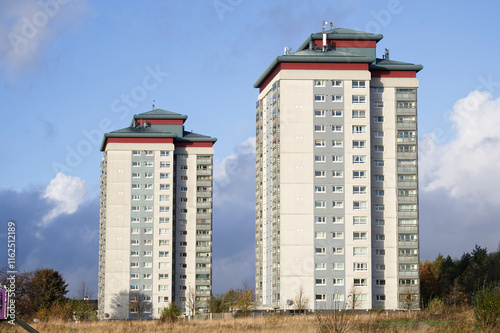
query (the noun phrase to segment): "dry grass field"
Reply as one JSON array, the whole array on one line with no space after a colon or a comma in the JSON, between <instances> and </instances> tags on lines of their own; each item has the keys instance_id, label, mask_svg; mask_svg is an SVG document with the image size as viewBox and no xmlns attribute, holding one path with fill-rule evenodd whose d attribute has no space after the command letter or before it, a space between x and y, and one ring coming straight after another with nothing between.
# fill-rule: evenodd
<instances>
[{"instance_id":1,"label":"dry grass field","mask_svg":"<svg viewBox=\"0 0 500 333\"><path fill-rule=\"evenodd\" d=\"M32 323L33 327L40 332L102 332L125 333L154 332L172 332L181 333L202 332L206 333L253 332L263 332L267 333L284 332L288 333L297 332L336 332L334 331L321 331L317 315L308 316L272 316L251 318L242 318L221 320L187 321L178 320L175 324L160 323L156 321L101 321L77 323L71 323L56 321L51 321L43 323ZM479 332L474 326L472 310L465 308L447 309L441 313L432 313L425 311L408 314L404 313L375 313L359 314L335 319L338 325L341 321L347 322L346 332L389 332L393 333L400 332L419 332L423 333L440 332ZM0 332L25 332L20 327L14 328L5 322L0 325ZM323 324L332 321L332 316L323 318ZM487 332L500 332L500 330L490 330Z\"/></svg>"}]
</instances>

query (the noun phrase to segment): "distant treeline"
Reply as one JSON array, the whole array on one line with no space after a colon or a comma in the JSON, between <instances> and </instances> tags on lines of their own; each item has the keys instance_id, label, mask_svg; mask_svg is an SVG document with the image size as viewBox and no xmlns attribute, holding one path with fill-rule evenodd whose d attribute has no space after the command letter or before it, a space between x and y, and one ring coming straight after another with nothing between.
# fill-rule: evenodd
<instances>
[{"instance_id":1,"label":"distant treeline","mask_svg":"<svg viewBox=\"0 0 500 333\"><path fill-rule=\"evenodd\" d=\"M420 262L420 274L421 306L426 307L432 299L441 299L445 304L452 305L471 304L473 298L477 291L485 287L500 284L500 250L496 252L488 253L487 249L476 245L471 253L464 253L460 259L452 259L449 255L445 257L440 253L434 261Z\"/></svg>"}]
</instances>

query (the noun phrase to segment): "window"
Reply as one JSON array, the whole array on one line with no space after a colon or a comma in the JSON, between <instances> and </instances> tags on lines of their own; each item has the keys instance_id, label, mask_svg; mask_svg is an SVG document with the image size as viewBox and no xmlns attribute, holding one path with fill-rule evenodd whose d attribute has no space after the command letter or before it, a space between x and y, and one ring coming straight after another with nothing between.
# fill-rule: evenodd
<instances>
[{"instance_id":1,"label":"window","mask_svg":"<svg viewBox=\"0 0 500 333\"><path fill-rule=\"evenodd\" d=\"M144 223L151 223L153 222L153 218L151 217L144 217Z\"/></svg>"},{"instance_id":2,"label":"window","mask_svg":"<svg viewBox=\"0 0 500 333\"><path fill-rule=\"evenodd\" d=\"M161 157L165 157L170 156L170 151L160 151L160 155Z\"/></svg>"},{"instance_id":3,"label":"window","mask_svg":"<svg viewBox=\"0 0 500 333\"><path fill-rule=\"evenodd\" d=\"M315 254L326 254L326 248L324 247L316 247L315 250Z\"/></svg>"},{"instance_id":4,"label":"window","mask_svg":"<svg viewBox=\"0 0 500 333\"><path fill-rule=\"evenodd\" d=\"M353 255L357 256L358 255L367 255L367 248L365 247L354 247L353 250Z\"/></svg>"},{"instance_id":5,"label":"window","mask_svg":"<svg viewBox=\"0 0 500 333\"><path fill-rule=\"evenodd\" d=\"M344 279L342 278L334 278L333 281L333 285L336 286L343 286L344 284Z\"/></svg>"},{"instance_id":6,"label":"window","mask_svg":"<svg viewBox=\"0 0 500 333\"><path fill-rule=\"evenodd\" d=\"M171 222L169 221L171 220L167 217L160 217L159 219L159 223L162 224Z\"/></svg>"},{"instance_id":7,"label":"window","mask_svg":"<svg viewBox=\"0 0 500 333\"><path fill-rule=\"evenodd\" d=\"M360 110L353 110L352 113L352 117L353 119L357 119L366 118L366 111Z\"/></svg>"},{"instance_id":8,"label":"window","mask_svg":"<svg viewBox=\"0 0 500 333\"><path fill-rule=\"evenodd\" d=\"M367 175L366 171L353 171L353 179L364 179L368 176Z\"/></svg>"},{"instance_id":9,"label":"window","mask_svg":"<svg viewBox=\"0 0 500 333\"><path fill-rule=\"evenodd\" d=\"M140 167L141 163L137 161L132 161L132 167Z\"/></svg>"},{"instance_id":10,"label":"window","mask_svg":"<svg viewBox=\"0 0 500 333\"><path fill-rule=\"evenodd\" d=\"M354 201L353 204L353 209L356 210L363 210L367 208L367 203L365 202Z\"/></svg>"},{"instance_id":11,"label":"window","mask_svg":"<svg viewBox=\"0 0 500 333\"><path fill-rule=\"evenodd\" d=\"M356 279L355 277L354 281L354 285L355 287L368 286L368 280L366 279Z\"/></svg>"},{"instance_id":12,"label":"window","mask_svg":"<svg viewBox=\"0 0 500 333\"><path fill-rule=\"evenodd\" d=\"M144 184L144 189L153 189L153 184Z\"/></svg>"},{"instance_id":13,"label":"window","mask_svg":"<svg viewBox=\"0 0 500 333\"><path fill-rule=\"evenodd\" d=\"M325 126L323 125L315 125L314 128L315 132L325 132Z\"/></svg>"},{"instance_id":14,"label":"window","mask_svg":"<svg viewBox=\"0 0 500 333\"><path fill-rule=\"evenodd\" d=\"M167 285L158 285L158 291L169 291L169 286Z\"/></svg>"},{"instance_id":15,"label":"window","mask_svg":"<svg viewBox=\"0 0 500 333\"><path fill-rule=\"evenodd\" d=\"M385 220L381 219L376 219L375 221L375 225L378 226L384 226L385 224Z\"/></svg>"},{"instance_id":16,"label":"window","mask_svg":"<svg viewBox=\"0 0 500 333\"><path fill-rule=\"evenodd\" d=\"M158 296L158 302L161 303L168 302L168 297L166 296Z\"/></svg>"},{"instance_id":17,"label":"window","mask_svg":"<svg viewBox=\"0 0 500 333\"><path fill-rule=\"evenodd\" d=\"M159 269L168 269L169 267L169 263L165 262L160 262L159 265ZM167 276L168 278L168 275Z\"/></svg>"},{"instance_id":18,"label":"window","mask_svg":"<svg viewBox=\"0 0 500 333\"><path fill-rule=\"evenodd\" d=\"M353 158L353 164L365 164L367 160L367 157L365 156L354 155Z\"/></svg>"},{"instance_id":19,"label":"window","mask_svg":"<svg viewBox=\"0 0 500 333\"><path fill-rule=\"evenodd\" d=\"M314 97L314 101L317 102L324 102L325 100L325 95L315 95Z\"/></svg>"},{"instance_id":20,"label":"window","mask_svg":"<svg viewBox=\"0 0 500 333\"><path fill-rule=\"evenodd\" d=\"M143 262L143 267L146 268L152 268L152 262Z\"/></svg>"},{"instance_id":21,"label":"window","mask_svg":"<svg viewBox=\"0 0 500 333\"><path fill-rule=\"evenodd\" d=\"M132 174L132 178L140 178L140 173L133 172Z\"/></svg>"},{"instance_id":22,"label":"window","mask_svg":"<svg viewBox=\"0 0 500 333\"><path fill-rule=\"evenodd\" d=\"M315 201L315 208L326 208L326 201Z\"/></svg>"},{"instance_id":23,"label":"window","mask_svg":"<svg viewBox=\"0 0 500 333\"><path fill-rule=\"evenodd\" d=\"M153 151L144 151L146 157L147 156L153 156L154 155Z\"/></svg>"},{"instance_id":24,"label":"window","mask_svg":"<svg viewBox=\"0 0 500 333\"><path fill-rule=\"evenodd\" d=\"M376 281L375 281L377 286L385 286L386 284L386 283L385 279L376 279Z\"/></svg>"},{"instance_id":25,"label":"window","mask_svg":"<svg viewBox=\"0 0 500 333\"><path fill-rule=\"evenodd\" d=\"M159 231L159 235L170 235L170 229L160 228Z\"/></svg>"},{"instance_id":26,"label":"window","mask_svg":"<svg viewBox=\"0 0 500 333\"><path fill-rule=\"evenodd\" d=\"M362 141L354 140L352 141L353 147L353 149L361 149L366 148L366 141Z\"/></svg>"},{"instance_id":27,"label":"window","mask_svg":"<svg viewBox=\"0 0 500 333\"><path fill-rule=\"evenodd\" d=\"M326 193L326 186L315 186L315 193Z\"/></svg>"},{"instance_id":28,"label":"window","mask_svg":"<svg viewBox=\"0 0 500 333\"><path fill-rule=\"evenodd\" d=\"M170 242L169 240L159 240L159 246L168 246Z\"/></svg>"},{"instance_id":29,"label":"window","mask_svg":"<svg viewBox=\"0 0 500 333\"><path fill-rule=\"evenodd\" d=\"M361 89L366 88L366 82L364 81L352 81L352 88L355 89Z\"/></svg>"},{"instance_id":30,"label":"window","mask_svg":"<svg viewBox=\"0 0 500 333\"><path fill-rule=\"evenodd\" d=\"M386 296L384 295L377 294L376 297L376 301L384 301L386 300Z\"/></svg>"},{"instance_id":31,"label":"window","mask_svg":"<svg viewBox=\"0 0 500 333\"><path fill-rule=\"evenodd\" d=\"M315 223L326 223L326 217L324 216L316 216L315 219Z\"/></svg>"},{"instance_id":32,"label":"window","mask_svg":"<svg viewBox=\"0 0 500 333\"><path fill-rule=\"evenodd\" d=\"M160 179L168 179L170 178L170 174L168 173L160 173Z\"/></svg>"},{"instance_id":33,"label":"window","mask_svg":"<svg viewBox=\"0 0 500 333\"><path fill-rule=\"evenodd\" d=\"M140 233L140 229L138 228L132 228L131 230L131 234L138 234Z\"/></svg>"},{"instance_id":34,"label":"window","mask_svg":"<svg viewBox=\"0 0 500 333\"><path fill-rule=\"evenodd\" d=\"M343 115L343 111L341 110L332 110L332 117L342 117Z\"/></svg>"},{"instance_id":35,"label":"window","mask_svg":"<svg viewBox=\"0 0 500 333\"><path fill-rule=\"evenodd\" d=\"M378 241L384 241L385 239L385 235L383 234L376 234L375 237L376 235L375 239Z\"/></svg>"},{"instance_id":36,"label":"window","mask_svg":"<svg viewBox=\"0 0 500 333\"><path fill-rule=\"evenodd\" d=\"M343 141L341 140L332 140L332 147L343 147Z\"/></svg>"},{"instance_id":37,"label":"window","mask_svg":"<svg viewBox=\"0 0 500 333\"><path fill-rule=\"evenodd\" d=\"M377 87L373 88L373 93L378 94L382 94L384 92L384 88L382 87Z\"/></svg>"},{"instance_id":38,"label":"window","mask_svg":"<svg viewBox=\"0 0 500 333\"><path fill-rule=\"evenodd\" d=\"M315 300L318 301L326 301L326 295L324 294L316 294L315 296Z\"/></svg>"},{"instance_id":39,"label":"window","mask_svg":"<svg viewBox=\"0 0 500 333\"><path fill-rule=\"evenodd\" d=\"M140 207L138 206L131 206L131 211L135 212L140 211Z\"/></svg>"},{"instance_id":40,"label":"window","mask_svg":"<svg viewBox=\"0 0 500 333\"><path fill-rule=\"evenodd\" d=\"M374 108L383 108L383 102L374 102L373 104Z\"/></svg>"},{"instance_id":41,"label":"window","mask_svg":"<svg viewBox=\"0 0 500 333\"><path fill-rule=\"evenodd\" d=\"M352 133L355 134L362 134L366 133L366 126L352 126Z\"/></svg>"},{"instance_id":42,"label":"window","mask_svg":"<svg viewBox=\"0 0 500 333\"><path fill-rule=\"evenodd\" d=\"M342 224L344 222L344 218L340 216L334 216L333 219L332 223L333 221L333 223Z\"/></svg>"},{"instance_id":43,"label":"window","mask_svg":"<svg viewBox=\"0 0 500 333\"><path fill-rule=\"evenodd\" d=\"M375 181L384 181L384 176L382 175L375 175L374 178Z\"/></svg>"},{"instance_id":44,"label":"window","mask_svg":"<svg viewBox=\"0 0 500 333\"><path fill-rule=\"evenodd\" d=\"M332 238L335 239L343 239L344 237L344 233L342 232L332 232Z\"/></svg>"},{"instance_id":45,"label":"window","mask_svg":"<svg viewBox=\"0 0 500 333\"><path fill-rule=\"evenodd\" d=\"M382 131L375 131L373 132L374 138L383 138L384 136L384 132Z\"/></svg>"},{"instance_id":46,"label":"window","mask_svg":"<svg viewBox=\"0 0 500 333\"><path fill-rule=\"evenodd\" d=\"M326 156L324 155L315 155L315 162L322 163L322 162L326 162Z\"/></svg>"},{"instance_id":47,"label":"window","mask_svg":"<svg viewBox=\"0 0 500 333\"><path fill-rule=\"evenodd\" d=\"M144 241L144 245L152 245L152 240L150 239L145 239Z\"/></svg>"},{"instance_id":48,"label":"window","mask_svg":"<svg viewBox=\"0 0 500 333\"><path fill-rule=\"evenodd\" d=\"M132 217L131 219L131 223L138 223L140 222L140 218L138 217Z\"/></svg>"},{"instance_id":49,"label":"window","mask_svg":"<svg viewBox=\"0 0 500 333\"><path fill-rule=\"evenodd\" d=\"M315 147L325 147L326 145L326 141L324 140L315 140Z\"/></svg>"},{"instance_id":50,"label":"window","mask_svg":"<svg viewBox=\"0 0 500 333\"><path fill-rule=\"evenodd\" d=\"M139 251L131 251L131 256L139 256Z\"/></svg>"},{"instance_id":51,"label":"window","mask_svg":"<svg viewBox=\"0 0 500 333\"><path fill-rule=\"evenodd\" d=\"M374 123L383 123L384 121L384 117L382 116L374 116L373 119Z\"/></svg>"},{"instance_id":52,"label":"window","mask_svg":"<svg viewBox=\"0 0 500 333\"><path fill-rule=\"evenodd\" d=\"M375 255L378 256L385 256L385 249L376 249L375 251Z\"/></svg>"},{"instance_id":53,"label":"window","mask_svg":"<svg viewBox=\"0 0 500 333\"><path fill-rule=\"evenodd\" d=\"M332 186L332 192L335 193L343 193L343 186Z\"/></svg>"},{"instance_id":54,"label":"window","mask_svg":"<svg viewBox=\"0 0 500 333\"><path fill-rule=\"evenodd\" d=\"M375 207L375 211L383 211L385 210L385 206L381 204L376 204Z\"/></svg>"},{"instance_id":55,"label":"window","mask_svg":"<svg viewBox=\"0 0 500 333\"><path fill-rule=\"evenodd\" d=\"M353 232L353 240L367 240L367 233L365 232Z\"/></svg>"},{"instance_id":56,"label":"window","mask_svg":"<svg viewBox=\"0 0 500 333\"><path fill-rule=\"evenodd\" d=\"M354 216L353 219L353 224L356 225L366 225L367 223L367 217L365 216Z\"/></svg>"},{"instance_id":57,"label":"window","mask_svg":"<svg viewBox=\"0 0 500 333\"><path fill-rule=\"evenodd\" d=\"M399 234L398 236L398 240L412 241L416 241L417 239L417 234Z\"/></svg>"},{"instance_id":58,"label":"window","mask_svg":"<svg viewBox=\"0 0 500 333\"><path fill-rule=\"evenodd\" d=\"M326 285L326 279L324 278L318 278L320 279L315 279L315 284L318 285Z\"/></svg>"},{"instance_id":59,"label":"window","mask_svg":"<svg viewBox=\"0 0 500 333\"><path fill-rule=\"evenodd\" d=\"M376 264L375 267L376 270L379 271L385 271L385 264Z\"/></svg>"},{"instance_id":60,"label":"window","mask_svg":"<svg viewBox=\"0 0 500 333\"><path fill-rule=\"evenodd\" d=\"M326 263L315 263L315 269L318 270L326 270Z\"/></svg>"},{"instance_id":61,"label":"window","mask_svg":"<svg viewBox=\"0 0 500 333\"><path fill-rule=\"evenodd\" d=\"M333 294L333 300L338 302L339 301L344 301L344 294Z\"/></svg>"},{"instance_id":62,"label":"window","mask_svg":"<svg viewBox=\"0 0 500 333\"><path fill-rule=\"evenodd\" d=\"M375 160L374 162L374 166L377 167L383 167L384 165L384 161L382 160Z\"/></svg>"},{"instance_id":63,"label":"window","mask_svg":"<svg viewBox=\"0 0 500 333\"><path fill-rule=\"evenodd\" d=\"M165 162L161 161L160 164L160 168L168 168L170 167L170 163L169 162Z\"/></svg>"},{"instance_id":64,"label":"window","mask_svg":"<svg viewBox=\"0 0 500 333\"><path fill-rule=\"evenodd\" d=\"M353 271L367 271L368 269L368 264L366 263L353 263Z\"/></svg>"},{"instance_id":65,"label":"window","mask_svg":"<svg viewBox=\"0 0 500 333\"><path fill-rule=\"evenodd\" d=\"M315 238L318 239L326 239L326 232L315 232Z\"/></svg>"},{"instance_id":66,"label":"window","mask_svg":"<svg viewBox=\"0 0 500 333\"><path fill-rule=\"evenodd\" d=\"M341 95L332 95L332 101L335 102L342 102L343 100L343 96Z\"/></svg>"},{"instance_id":67,"label":"window","mask_svg":"<svg viewBox=\"0 0 500 333\"><path fill-rule=\"evenodd\" d=\"M163 280L168 279L169 275L164 273L159 273L158 275L158 279L161 280Z\"/></svg>"},{"instance_id":68,"label":"window","mask_svg":"<svg viewBox=\"0 0 500 333\"><path fill-rule=\"evenodd\" d=\"M160 195L159 198L160 201L170 201L170 196L168 195Z\"/></svg>"},{"instance_id":69,"label":"window","mask_svg":"<svg viewBox=\"0 0 500 333\"><path fill-rule=\"evenodd\" d=\"M188 180L188 176L180 176L180 180L183 181L187 181Z\"/></svg>"},{"instance_id":70,"label":"window","mask_svg":"<svg viewBox=\"0 0 500 333\"><path fill-rule=\"evenodd\" d=\"M162 258L169 257L169 252L167 251L159 251L159 257Z\"/></svg>"},{"instance_id":71,"label":"window","mask_svg":"<svg viewBox=\"0 0 500 333\"><path fill-rule=\"evenodd\" d=\"M140 242L138 241L140 240L134 239L131 240L131 245L139 245Z\"/></svg>"},{"instance_id":72,"label":"window","mask_svg":"<svg viewBox=\"0 0 500 333\"><path fill-rule=\"evenodd\" d=\"M366 96L362 95L353 95L352 98L352 103L354 104L358 104L365 103L366 99Z\"/></svg>"},{"instance_id":73,"label":"window","mask_svg":"<svg viewBox=\"0 0 500 333\"><path fill-rule=\"evenodd\" d=\"M332 125L332 132L342 132L343 130L343 126L339 125Z\"/></svg>"},{"instance_id":74,"label":"window","mask_svg":"<svg viewBox=\"0 0 500 333\"><path fill-rule=\"evenodd\" d=\"M322 80L314 80L314 86L317 87L325 87L326 85L326 81Z\"/></svg>"},{"instance_id":75,"label":"window","mask_svg":"<svg viewBox=\"0 0 500 333\"><path fill-rule=\"evenodd\" d=\"M316 170L315 173L315 177L318 178L322 178L326 176L326 171L322 170Z\"/></svg>"},{"instance_id":76,"label":"window","mask_svg":"<svg viewBox=\"0 0 500 333\"><path fill-rule=\"evenodd\" d=\"M140 184L134 183L132 185L132 189L139 189L140 188Z\"/></svg>"},{"instance_id":77,"label":"window","mask_svg":"<svg viewBox=\"0 0 500 333\"><path fill-rule=\"evenodd\" d=\"M141 154L141 152L136 150L133 150L132 152L132 156L140 156Z\"/></svg>"},{"instance_id":78,"label":"window","mask_svg":"<svg viewBox=\"0 0 500 333\"><path fill-rule=\"evenodd\" d=\"M354 296L354 300L357 301L367 301L368 299L368 295L366 294L355 294Z\"/></svg>"},{"instance_id":79,"label":"window","mask_svg":"<svg viewBox=\"0 0 500 333\"><path fill-rule=\"evenodd\" d=\"M332 249L332 253L337 255L341 255L344 254L344 248L342 247L333 247Z\"/></svg>"},{"instance_id":80,"label":"window","mask_svg":"<svg viewBox=\"0 0 500 333\"><path fill-rule=\"evenodd\" d=\"M139 279L139 274L137 273L131 273L130 276L131 279Z\"/></svg>"},{"instance_id":81,"label":"window","mask_svg":"<svg viewBox=\"0 0 500 333\"><path fill-rule=\"evenodd\" d=\"M145 161L144 164L145 167L153 167L153 162L151 161Z\"/></svg>"},{"instance_id":82,"label":"window","mask_svg":"<svg viewBox=\"0 0 500 333\"><path fill-rule=\"evenodd\" d=\"M131 262L131 268L138 268L139 267L139 263L137 262Z\"/></svg>"},{"instance_id":83,"label":"window","mask_svg":"<svg viewBox=\"0 0 500 333\"><path fill-rule=\"evenodd\" d=\"M343 86L342 85L342 82L344 81L335 80L330 81L332 82L332 86L339 87Z\"/></svg>"},{"instance_id":84,"label":"window","mask_svg":"<svg viewBox=\"0 0 500 333\"><path fill-rule=\"evenodd\" d=\"M144 206L143 209L144 207L144 211L149 212L153 211L153 207L151 206Z\"/></svg>"},{"instance_id":85,"label":"window","mask_svg":"<svg viewBox=\"0 0 500 333\"><path fill-rule=\"evenodd\" d=\"M344 270L344 263L333 263L333 270Z\"/></svg>"},{"instance_id":86,"label":"window","mask_svg":"<svg viewBox=\"0 0 500 333\"><path fill-rule=\"evenodd\" d=\"M332 162L335 163L342 163L343 161L343 155L333 155L332 158Z\"/></svg>"},{"instance_id":87,"label":"window","mask_svg":"<svg viewBox=\"0 0 500 333\"><path fill-rule=\"evenodd\" d=\"M315 117L325 117L325 110L315 110L314 113Z\"/></svg>"},{"instance_id":88,"label":"window","mask_svg":"<svg viewBox=\"0 0 500 333\"><path fill-rule=\"evenodd\" d=\"M374 151L377 152L383 152L384 150L384 146L377 145L375 146L374 147Z\"/></svg>"},{"instance_id":89,"label":"window","mask_svg":"<svg viewBox=\"0 0 500 333\"><path fill-rule=\"evenodd\" d=\"M353 194L366 194L367 192L367 187L365 186L353 186Z\"/></svg>"},{"instance_id":90,"label":"window","mask_svg":"<svg viewBox=\"0 0 500 333\"><path fill-rule=\"evenodd\" d=\"M343 201L333 201L332 203L332 207L335 208L343 208Z\"/></svg>"},{"instance_id":91,"label":"window","mask_svg":"<svg viewBox=\"0 0 500 333\"><path fill-rule=\"evenodd\" d=\"M332 177L335 178L343 178L343 171L338 171L334 170L333 172L332 170Z\"/></svg>"},{"instance_id":92,"label":"window","mask_svg":"<svg viewBox=\"0 0 500 333\"><path fill-rule=\"evenodd\" d=\"M385 191L383 190L374 190L375 197L376 196L383 196L385 195Z\"/></svg>"},{"instance_id":93,"label":"window","mask_svg":"<svg viewBox=\"0 0 500 333\"><path fill-rule=\"evenodd\" d=\"M130 290L139 290L139 286L137 285L130 285Z\"/></svg>"},{"instance_id":94,"label":"window","mask_svg":"<svg viewBox=\"0 0 500 333\"><path fill-rule=\"evenodd\" d=\"M144 233L147 234L152 234L152 228L144 228Z\"/></svg>"},{"instance_id":95,"label":"window","mask_svg":"<svg viewBox=\"0 0 500 333\"><path fill-rule=\"evenodd\" d=\"M399 270L402 271L416 271L418 269L418 265L416 264L399 264Z\"/></svg>"},{"instance_id":96,"label":"window","mask_svg":"<svg viewBox=\"0 0 500 333\"><path fill-rule=\"evenodd\" d=\"M148 273L144 273L146 274L143 274L143 278L146 279L152 279L152 274Z\"/></svg>"}]
</instances>

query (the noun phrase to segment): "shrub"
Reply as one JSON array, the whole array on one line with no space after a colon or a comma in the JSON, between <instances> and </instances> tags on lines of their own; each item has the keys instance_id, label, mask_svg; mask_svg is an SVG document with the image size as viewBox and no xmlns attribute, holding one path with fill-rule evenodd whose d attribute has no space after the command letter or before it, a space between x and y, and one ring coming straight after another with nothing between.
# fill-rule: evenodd
<instances>
[{"instance_id":1,"label":"shrub","mask_svg":"<svg viewBox=\"0 0 500 333\"><path fill-rule=\"evenodd\" d=\"M437 298L432 298L429 302L427 306L427 309L430 313L435 314L441 314L444 308L444 303L442 299L435 297Z\"/></svg>"},{"instance_id":2,"label":"shrub","mask_svg":"<svg viewBox=\"0 0 500 333\"><path fill-rule=\"evenodd\" d=\"M164 308L161 314L160 318L160 322L164 323L165 322L170 323L174 323L180 315L181 313L177 303L173 302L171 302L168 307Z\"/></svg>"},{"instance_id":3,"label":"shrub","mask_svg":"<svg viewBox=\"0 0 500 333\"><path fill-rule=\"evenodd\" d=\"M500 285L492 285L490 286L485 286L477 292L474 298L473 303L474 315L476 326L481 329L491 329L495 327L499 324L500 312Z\"/></svg>"}]
</instances>

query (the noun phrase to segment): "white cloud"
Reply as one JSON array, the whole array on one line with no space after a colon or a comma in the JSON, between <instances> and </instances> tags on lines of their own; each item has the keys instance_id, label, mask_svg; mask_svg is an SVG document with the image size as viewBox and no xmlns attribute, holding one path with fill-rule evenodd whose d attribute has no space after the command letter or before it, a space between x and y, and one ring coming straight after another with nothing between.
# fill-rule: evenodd
<instances>
[{"instance_id":1,"label":"white cloud","mask_svg":"<svg viewBox=\"0 0 500 333\"><path fill-rule=\"evenodd\" d=\"M44 192L43 197L55 205L53 209L42 218L41 226L48 226L54 219L63 214L72 214L76 212L78 208L84 201L87 191L86 181L80 178L69 176L62 173L58 173L55 178L51 180L49 185L46 188Z\"/></svg>"},{"instance_id":2,"label":"white cloud","mask_svg":"<svg viewBox=\"0 0 500 333\"><path fill-rule=\"evenodd\" d=\"M2 1L0 4L0 35L4 36L0 41L0 50L2 61L6 71L11 74L35 66L43 56L46 48L54 39L67 32L67 28L79 23L86 9L86 5L84 0L44 0L40 1L28 0L20 1Z\"/></svg>"},{"instance_id":3,"label":"white cloud","mask_svg":"<svg viewBox=\"0 0 500 333\"><path fill-rule=\"evenodd\" d=\"M466 97L456 102L450 115L452 124L456 131L456 136L449 142L442 144L437 144L438 138L434 133L425 135L421 138L419 156L420 160L421 188L425 193L445 189L453 199L466 200L481 205L487 204L496 205L500 200L500 193L497 189L500 185L500 177L498 172L500 168L500 98L494 99L492 95L488 92L473 91Z\"/></svg>"}]
</instances>

